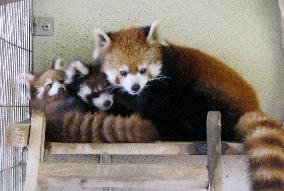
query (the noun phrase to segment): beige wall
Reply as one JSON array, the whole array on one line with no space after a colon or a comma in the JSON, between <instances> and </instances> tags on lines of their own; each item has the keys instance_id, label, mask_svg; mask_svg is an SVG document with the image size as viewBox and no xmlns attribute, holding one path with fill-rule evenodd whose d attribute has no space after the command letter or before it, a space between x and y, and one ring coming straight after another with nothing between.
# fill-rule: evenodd
<instances>
[{"instance_id":1,"label":"beige wall","mask_svg":"<svg viewBox=\"0 0 284 191\"><path fill-rule=\"evenodd\" d=\"M34 36L34 67L35 71L45 68L52 59L60 57L68 61L75 59L79 59L90 62L93 48L93 28L97 27L107 30L116 30L129 25L147 25L157 18L161 20L161 31L162 35L173 42L199 48L219 58L239 72L257 91L263 109L279 120L283 118L284 98L284 89L282 85L284 81L284 65L282 53L280 48L279 13L277 0L179 0L175 1L169 0L155 0L151 1L137 0L59 0L34 0L34 16L44 16L55 17L55 34L51 37Z\"/></svg>"}]
</instances>

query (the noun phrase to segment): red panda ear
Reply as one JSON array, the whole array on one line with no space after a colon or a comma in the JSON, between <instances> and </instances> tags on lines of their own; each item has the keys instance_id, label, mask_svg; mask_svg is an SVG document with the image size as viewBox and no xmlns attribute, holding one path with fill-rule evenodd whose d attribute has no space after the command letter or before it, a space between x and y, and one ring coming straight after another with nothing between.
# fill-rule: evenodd
<instances>
[{"instance_id":1,"label":"red panda ear","mask_svg":"<svg viewBox=\"0 0 284 191\"><path fill-rule=\"evenodd\" d=\"M150 41L158 41L159 39L158 32L159 24L159 20L155 20L151 25L150 27L145 27L144 30L145 35L147 40Z\"/></svg>"},{"instance_id":2,"label":"red panda ear","mask_svg":"<svg viewBox=\"0 0 284 191\"><path fill-rule=\"evenodd\" d=\"M63 68L62 61L64 60L60 59L58 59L52 64L51 68L54 70L60 70L64 71L64 66Z\"/></svg>"},{"instance_id":3,"label":"red panda ear","mask_svg":"<svg viewBox=\"0 0 284 191\"><path fill-rule=\"evenodd\" d=\"M99 29L95 29L94 32L95 41L95 45L94 58L98 57L100 53L104 52L109 45L110 45L111 39L109 35L103 31Z\"/></svg>"},{"instance_id":4,"label":"red panda ear","mask_svg":"<svg viewBox=\"0 0 284 191\"><path fill-rule=\"evenodd\" d=\"M19 87L24 86L26 87L26 91L28 99L30 99L31 95L31 83L34 81L35 77L35 76L29 73L22 73L18 75L16 79L18 90L20 90L20 93L23 97L24 93L22 92L22 88Z\"/></svg>"},{"instance_id":5,"label":"red panda ear","mask_svg":"<svg viewBox=\"0 0 284 191\"><path fill-rule=\"evenodd\" d=\"M34 80L35 76L33 74L27 73L21 73L17 76L16 80L18 84L22 84L25 85L26 83L30 83Z\"/></svg>"}]
</instances>

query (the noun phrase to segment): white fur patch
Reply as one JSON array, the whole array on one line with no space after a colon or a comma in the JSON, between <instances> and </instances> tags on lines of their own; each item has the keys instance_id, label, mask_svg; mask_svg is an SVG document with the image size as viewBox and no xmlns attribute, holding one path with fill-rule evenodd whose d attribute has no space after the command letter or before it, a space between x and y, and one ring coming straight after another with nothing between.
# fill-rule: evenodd
<instances>
[{"instance_id":1,"label":"white fur patch","mask_svg":"<svg viewBox=\"0 0 284 191\"><path fill-rule=\"evenodd\" d=\"M78 95L83 101L88 102L87 97L87 96L91 95L92 91L90 87L85 84L81 85L80 84L80 88L78 93L77 93Z\"/></svg>"},{"instance_id":2,"label":"white fur patch","mask_svg":"<svg viewBox=\"0 0 284 191\"><path fill-rule=\"evenodd\" d=\"M37 93L36 91L37 95L36 97L39 99L42 99L42 97L45 91L45 89L42 85L42 87L37 88Z\"/></svg>"},{"instance_id":3,"label":"white fur patch","mask_svg":"<svg viewBox=\"0 0 284 191\"><path fill-rule=\"evenodd\" d=\"M56 70L60 70L64 71L64 66L63 68L62 61L64 60L60 59L58 59L55 61L54 68Z\"/></svg>"},{"instance_id":4,"label":"white fur patch","mask_svg":"<svg viewBox=\"0 0 284 191\"><path fill-rule=\"evenodd\" d=\"M138 71L141 71L143 69L147 69L147 64L145 63L143 64L138 65Z\"/></svg>"},{"instance_id":5,"label":"white fur patch","mask_svg":"<svg viewBox=\"0 0 284 191\"><path fill-rule=\"evenodd\" d=\"M118 73L117 69L113 69L115 68L107 70L105 72L106 76L107 74L107 79L110 83L115 84L115 81L117 77Z\"/></svg>"},{"instance_id":6,"label":"white fur patch","mask_svg":"<svg viewBox=\"0 0 284 191\"><path fill-rule=\"evenodd\" d=\"M142 75L139 73L138 73L134 75L133 74L129 74L125 77L120 80L121 84L126 90L127 91L131 94L139 94L142 90L148 81L149 79L146 75ZM134 84L136 84L136 83L140 85L140 89L136 92L135 92L132 90L131 89Z\"/></svg>"},{"instance_id":7,"label":"white fur patch","mask_svg":"<svg viewBox=\"0 0 284 191\"><path fill-rule=\"evenodd\" d=\"M149 66L149 71L152 77L156 77L157 76L161 73L162 65L163 64L151 63Z\"/></svg>"},{"instance_id":8,"label":"white fur patch","mask_svg":"<svg viewBox=\"0 0 284 191\"><path fill-rule=\"evenodd\" d=\"M122 65L121 68L120 66L118 70L120 71L124 71L128 72L129 71L129 67L125 65Z\"/></svg>"},{"instance_id":9,"label":"white fur patch","mask_svg":"<svg viewBox=\"0 0 284 191\"><path fill-rule=\"evenodd\" d=\"M156 35L157 31L157 30L159 26L159 22L160 24L159 20L155 20L151 25L149 33L147 37L147 40L154 40L155 39L157 34Z\"/></svg>"},{"instance_id":10,"label":"white fur patch","mask_svg":"<svg viewBox=\"0 0 284 191\"><path fill-rule=\"evenodd\" d=\"M47 86L49 83L51 85L52 84L52 80L49 78L45 81L44 86Z\"/></svg>"},{"instance_id":11,"label":"white fur patch","mask_svg":"<svg viewBox=\"0 0 284 191\"><path fill-rule=\"evenodd\" d=\"M71 62L66 71L65 72L66 75L65 84L71 84L73 81L74 75L76 74L76 70L82 74L83 75L88 75L89 73L89 69L81 62L77 60L78 61L75 61Z\"/></svg>"},{"instance_id":12,"label":"white fur patch","mask_svg":"<svg viewBox=\"0 0 284 191\"><path fill-rule=\"evenodd\" d=\"M97 88L98 91L102 91L103 89L103 88L100 84Z\"/></svg>"},{"instance_id":13,"label":"white fur patch","mask_svg":"<svg viewBox=\"0 0 284 191\"><path fill-rule=\"evenodd\" d=\"M278 174L275 173L275 170L277 173L277 171L281 173L282 173L282 170L278 169L274 169L273 171L270 169L260 169L256 171L255 175L255 179L274 179L278 177Z\"/></svg>"},{"instance_id":14,"label":"white fur patch","mask_svg":"<svg viewBox=\"0 0 284 191\"><path fill-rule=\"evenodd\" d=\"M16 80L21 97L25 99L24 95L25 93L27 94L27 98L30 99L31 99L31 86L30 84L34 79L35 78L34 75L27 73L22 73L17 76ZM25 90L23 89L26 88ZM22 87L23 86L25 87Z\"/></svg>"},{"instance_id":15,"label":"white fur patch","mask_svg":"<svg viewBox=\"0 0 284 191\"><path fill-rule=\"evenodd\" d=\"M98 98L94 98L93 97L92 102L94 105L95 106L100 110L103 110L104 111L108 109L112 106L113 102L113 95L112 95L108 93L105 93L101 94ZM110 105L106 107L105 105L104 107L104 104L106 101L110 101L111 103Z\"/></svg>"},{"instance_id":16,"label":"white fur patch","mask_svg":"<svg viewBox=\"0 0 284 191\"><path fill-rule=\"evenodd\" d=\"M105 51L110 44L111 40L109 36L103 31L100 29L94 29L95 46L95 51L93 53L93 57L95 58L99 57L100 54Z\"/></svg>"},{"instance_id":17,"label":"white fur patch","mask_svg":"<svg viewBox=\"0 0 284 191\"><path fill-rule=\"evenodd\" d=\"M284 158L284 154L277 151L272 150L268 148L257 148L259 149L252 150L250 153L249 157L252 158L262 157L265 156L270 155L274 156L275 155L279 155L277 156L282 155Z\"/></svg>"},{"instance_id":18,"label":"white fur patch","mask_svg":"<svg viewBox=\"0 0 284 191\"><path fill-rule=\"evenodd\" d=\"M93 58L96 59L99 57L99 50L96 48L93 52Z\"/></svg>"},{"instance_id":19,"label":"white fur patch","mask_svg":"<svg viewBox=\"0 0 284 191\"><path fill-rule=\"evenodd\" d=\"M50 90L48 91L48 95L51 96L57 95L59 93L59 89L61 88L65 89L65 86L57 81L54 81Z\"/></svg>"},{"instance_id":20,"label":"white fur patch","mask_svg":"<svg viewBox=\"0 0 284 191\"><path fill-rule=\"evenodd\" d=\"M264 126L262 127L257 128L255 131L254 130L250 136L248 136L248 140L250 138L255 138L260 137L266 134L267 134L267 132L271 131L271 129Z\"/></svg>"}]
</instances>

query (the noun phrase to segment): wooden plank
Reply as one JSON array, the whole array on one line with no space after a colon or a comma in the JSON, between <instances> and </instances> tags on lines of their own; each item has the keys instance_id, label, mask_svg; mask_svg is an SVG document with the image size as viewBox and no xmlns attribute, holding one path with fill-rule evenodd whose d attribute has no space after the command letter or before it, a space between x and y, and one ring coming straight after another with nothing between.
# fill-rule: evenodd
<instances>
[{"instance_id":1,"label":"wooden plank","mask_svg":"<svg viewBox=\"0 0 284 191\"><path fill-rule=\"evenodd\" d=\"M222 191L222 178L221 157L221 116L220 112L213 111L209 111L207 117L207 163L208 167L209 185L209 190L212 191Z\"/></svg>"},{"instance_id":2,"label":"wooden plank","mask_svg":"<svg viewBox=\"0 0 284 191\"><path fill-rule=\"evenodd\" d=\"M103 164L81 163L41 163L40 167L39 180L40 185L45 186L76 187L84 188L97 187L136 188L155 188L164 189L162 188L205 189L208 187L208 183L207 170L205 166L185 166L174 164L170 165L138 164Z\"/></svg>"},{"instance_id":3,"label":"wooden plank","mask_svg":"<svg viewBox=\"0 0 284 191\"><path fill-rule=\"evenodd\" d=\"M27 146L28 142L28 138L29 134L30 123L19 123L11 125L7 128L6 129L6 137L5 135L6 140L6 144L12 147L23 147Z\"/></svg>"},{"instance_id":4,"label":"wooden plank","mask_svg":"<svg viewBox=\"0 0 284 191\"><path fill-rule=\"evenodd\" d=\"M43 154L43 148L45 129L46 122L45 119L43 112L35 111L32 112L31 124L29 142L28 151L28 155L26 171L26 180L24 186L24 191L35 191L39 190L38 180L39 164Z\"/></svg>"},{"instance_id":5,"label":"wooden plank","mask_svg":"<svg viewBox=\"0 0 284 191\"><path fill-rule=\"evenodd\" d=\"M101 164L107 164L111 163L112 157L113 156L106 154L102 154L104 155L99 155L99 159ZM102 190L105 191L109 191L112 189L108 187L103 187Z\"/></svg>"},{"instance_id":6,"label":"wooden plank","mask_svg":"<svg viewBox=\"0 0 284 191\"><path fill-rule=\"evenodd\" d=\"M99 154L122 155L189 155L205 155L207 152L207 144L204 142L186 142L188 143L180 142L167 142L145 143L118 143L114 144L104 143L96 144L98 143L86 143L82 144L78 143L59 143L51 142L46 144L45 154ZM224 142L222 145L222 153L228 155L238 155L243 154L243 144L239 143L233 143Z\"/></svg>"},{"instance_id":7,"label":"wooden plank","mask_svg":"<svg viewBox=\"0 0 284 191\"><path fill-rule=\"evenodd\" d=\"M111 163L112 157L111 155L105 154L104 155L100 155L99 158L101 164L110 163Z\"/></svg>"}]
</instances>

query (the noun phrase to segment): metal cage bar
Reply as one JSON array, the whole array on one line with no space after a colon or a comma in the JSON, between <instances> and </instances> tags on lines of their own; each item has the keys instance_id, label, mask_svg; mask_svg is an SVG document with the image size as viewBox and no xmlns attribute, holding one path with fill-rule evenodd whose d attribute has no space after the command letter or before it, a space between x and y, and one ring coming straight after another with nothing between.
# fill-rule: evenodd
<instances>
[{"instance_id":1,"label":"metal cage bar","mask_svg":"<svg viewBox=\"0 0 284 191\"><path fill-rule=\"evenodd\" d=\"M17 87L16 78L20 73L31 71L32 50L31 43L31 7L32 3L31 0L21 0L17 1L5 0L0 2L0 85L0 190L9 191L19 191L23 189L24 173L24 166L22 161L26 160L26 155L23 149L10 147L5 145L5 130L10 125L28 118L28 100L26 99L25 90L21 87Z\"/></svg>"}]
</instances>

